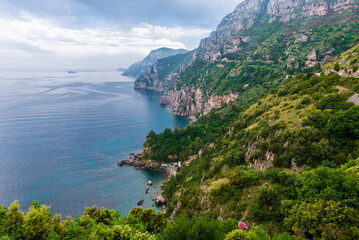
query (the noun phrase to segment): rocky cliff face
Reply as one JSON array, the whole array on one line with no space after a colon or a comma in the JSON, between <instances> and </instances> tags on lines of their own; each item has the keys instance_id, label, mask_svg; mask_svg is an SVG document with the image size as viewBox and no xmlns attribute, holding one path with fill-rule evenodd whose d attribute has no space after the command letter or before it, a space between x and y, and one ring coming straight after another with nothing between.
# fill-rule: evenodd
<instances>
[{"instance_id":1,"label":"rocky cliff face","mask_svg":"<svg viewBox=\"0 0 359 240\"><path fill-rule=\"evenodd\" d=\"M307 18L323 16L329 14L341 14L345 13L354 16L358 8L358 0L339 0L335 1L319 0L246 0L237 6L233 12L225 17L214 32L207 38L201 41L199 48L196 52L205 52L204 57L207 60L219 60L227 53L236 52L241 49L240 44L250 41L250 37L245 32L249 29L259 24L265 24L272 23L277 21L285 23L292 21L299 21ZM307 42L307 36L302 35L300 41Z\"/></svg>"},{"instance_id":2,"label":"rocky cliff face","mask_svg":"<svg viewBox=\"0 0 359 240\"><path fill-rule=\"evenodd\" d=\"M358 18L359 0L246 0L238 5L234 11L225 17L214 32L207 38L202 40L198 48L191 52L186 54L185 62L177 63L169 68L165 67L167 63L157 64L148 70L145 76L136 81L136 87L143 88L151 88L167 92L160 103L170 105L176 115L187 116L207 113L210 109L220 106L240 93L244 86L255 87L257 83L261 86L265 82L274 87L282 81L286 75L292 75L305 69L318 70L338 54L335 50L340 46L342 51L352 48L352 37L359 33Z\"/></svg>"},{"instance_id":3,"label":"rocky cliff face","mask_svg":"<svg viewBox=\"0 0 359 240\"><path fill-rule=\"evenodd\" d=\"M195 88L192 86L188 86L185 88L177 91L173 90L168 92L161 100L161 104L166 105L170 105L175 115L191 117L193 120L195 115L201 112L201 115L209 113L213 108L217 108L221 106L226 103L227 104L231 101L238 97L238 94L231 93L223 96L214 95L214 96L207 97L207 93L199 88Z\"/></svg>"}]
</instances>

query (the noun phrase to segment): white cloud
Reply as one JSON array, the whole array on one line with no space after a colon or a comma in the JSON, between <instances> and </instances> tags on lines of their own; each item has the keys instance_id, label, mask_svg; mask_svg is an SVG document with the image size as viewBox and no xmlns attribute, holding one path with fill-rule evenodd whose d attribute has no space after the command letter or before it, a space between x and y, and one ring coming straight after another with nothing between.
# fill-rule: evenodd
<instances>
[{"instance_id":1,"label":"white cloud","mask_svg":"<svg viewBox=\"0 0 359 240\"><path fill-rule=\"evenodd\" d=\"M146 23L142 23L140 27L135 27L131 30L131 34L144 37L148 37L152 36L156 37L161 36L166 36L169 38L190 37L207 35L212 31L208 29L199 28L195 27L186 27L188 28L180 27L175 27L171 28L164 26L157 26Z\"/></svg>"},{"instance_id":2,"label":"white cloud","mask_svg":"<svg viewBox=\"0 0 359 240\"><path fill-rule=\"evenodd\" d=\"M182 48L186 47L181 41L177 40L183 37L201 36L210 33L205 29L189 27L190 28L176 27L172 28L160 26L156 26L144 23L128 32L117 30L105 30L93 28L79 29L64 28L53 23L48 20L35 17L23 12L19 18L4 17L0 19L0 54L2 55L3 61L7 58L11 59L22 58L35 58L46 55L50 55L54 59L58 58L63 60L68 59L80 59L93 58L97 56L101 59L107 56L111 57L135 54L144 56L151 50L159 47Z\"/></svg>"}]
</instances>

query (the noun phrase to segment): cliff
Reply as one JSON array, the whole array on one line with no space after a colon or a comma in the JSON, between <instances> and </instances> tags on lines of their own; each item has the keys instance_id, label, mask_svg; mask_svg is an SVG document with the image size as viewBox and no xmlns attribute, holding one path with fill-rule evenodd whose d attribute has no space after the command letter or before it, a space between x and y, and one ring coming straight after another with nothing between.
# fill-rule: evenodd
<instances>
[{"instance_id":1,"label":"cliff","mask_svg":"<svg viewBox=\"0 0 359 240\"><path fill-rule=\"evenodd\" d=\"M358 65L358 44L323 67L320 75L309 72L296 75L287 83L268 93L260 100L248 107L242 107L245 103L240 95L233 102L202 117L185 129L172 132L167 131L157 135L152 134L144 145L151 148L151 158L166 150L166 155L175 154L179 156L179 160L186 163L179 173L165 185L166 197L170 199L168 208L173 218L183 211L190 214L208 214L215 218L221 219L236 217L250 221L268 223L267 221L275 218L288 202L298 198L295 192L284 190L298 186L294 178L302 179L315 178L310 171L323 173L315 176L316 179L327 179L328 175L324 173L323 166L336 171L347 164L353 164L353 160L359 157L356 147L359 142L359 122L358 79L354 72L349 76L339 75L346 66L354 70ZM319 196L311 192L313 185L302 192L309 191L308 196L314 199ZM324 69L331 69L331 65L339 71L325 73ZM342 201L344 197L339 197L335 201ZM328 182L329 188L334 182ZM264 204L257 204L262 199ZM302 201L299 196L298 205ZM271 194L277 196L272 199Z\"/></svg>"},{"instance_id":2,"label":"cliff","mask_svg":"<svg viewBox=\"0 0 359 240\"><path fill-rule=\"evenodd\" d=\"M222 97L227 99L221 103L227 102L228 95L232 94L237 95L256 87L263 86L268 90L272 89L284 82L287 76L304 71L317 71L340 53L350 48L359 31L358 24L359 0L341 0L325 1L293 0L289 1L277 0L246 0L238 5L232 13L223 18L216 31L212 32L208 38L202 40L198 48L187 54L184 61L176 63L174 70L162 75L158 73L164 65L159 64L148 70L144 77L140 79L136 87L149 88L160 90L166 93L161 102L172 107L176 115L197 116L209 111L212 107L205 104L208 100ZM222 104L215 104L215 108Z\"/></svg>"}]
</instances>

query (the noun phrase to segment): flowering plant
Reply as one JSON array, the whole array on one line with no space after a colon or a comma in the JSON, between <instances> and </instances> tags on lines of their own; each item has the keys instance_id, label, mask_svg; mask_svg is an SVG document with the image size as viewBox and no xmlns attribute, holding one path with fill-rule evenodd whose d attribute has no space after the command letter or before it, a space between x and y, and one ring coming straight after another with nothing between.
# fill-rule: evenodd
<instances>
[{"instance_id":1,"label":"flowering plant","mask_svg":"<svg viewBox=\"0 0 359 240\"><path fill-rule=\"evenodd\" d=\"M249 229L244 222L239 222L238 227L244 230L248 230Z\"/></svg>"}]
</instances>

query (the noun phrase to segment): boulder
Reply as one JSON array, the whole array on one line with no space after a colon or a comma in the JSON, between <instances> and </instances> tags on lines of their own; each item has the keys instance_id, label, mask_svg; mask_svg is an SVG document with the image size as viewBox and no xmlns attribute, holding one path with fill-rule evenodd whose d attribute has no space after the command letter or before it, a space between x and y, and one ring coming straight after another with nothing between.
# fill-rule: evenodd
<instances>
[{"instance_id":1,"label":"boulder","mask_svg":"<svg viewBox=\"0 0 359 240\"><path fill-rule=\"evenodd\" d=\"M155 197L155 201L156 205L160 205L160 206L165 204L167 201L167 199L163 196L162 195L160 196L156 198Z\"/></svg>"},{"instance_id":2,"label":"boulder","mask_svg":"<svg viewBox=\"0 0 359 240\"><path fill-rule=\"evenodd\" d=\"M142 199L138 201L137 205L139 206L143 204L144 203L144 199Z\"/></svg>"},{"instance_id":3,"label":"boulder","mask_svg":"<svg viewBox=\"0 0 359 240\"><path fill-rule=\"evenodd\" d=\"M152 181L148 181L147 185L149 186L153 185L153 182Z\"/></svg>"}]
</instances>

